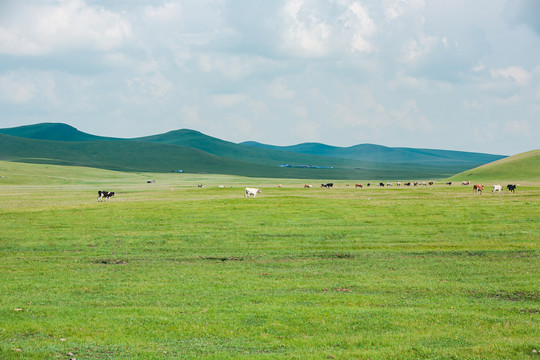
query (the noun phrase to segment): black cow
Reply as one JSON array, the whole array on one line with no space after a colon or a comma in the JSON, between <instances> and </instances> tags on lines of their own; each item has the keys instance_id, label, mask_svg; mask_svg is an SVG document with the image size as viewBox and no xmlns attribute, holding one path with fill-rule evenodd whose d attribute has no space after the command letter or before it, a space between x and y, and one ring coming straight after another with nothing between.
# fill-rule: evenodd
<instances>
[{"instance_id":1,"label":"black cow","mask_svg":"<svg viewBox=\"0 0 540 360\"><path fill-rule=\"evenodd\" d=\"M102 191L98 191L98 201L102 201L106 200L106 201L110 200L111 197L115 195L115 193L114 192Z\"/></svg>"},{"instance_id":2,"label":"black cow","mask_svg":"<svg viewBox=\"0 0 540 360\"><path fill-rule=\"evenodd\" d=\"M516 187L516 185L508 184L507 187L508 192L512 192L513 193L515 191Z\"/></svg>"},{"instance_id":3,"label":"black cow","mask_svg":"<svg viewBox=\"0 0 540 360\"><path fill-rule=\"evenodd\" d=\"M380 182L379 185L380 187L384 187L385 186L384 183Z\"/></svg>"},{"instance_id":4,"label":"black cow","mask_svg":"<svg viewBox=\"0 0 540 360\"><path fill-rule=\"evenodd\" d=\"M321 187L330 188L334 187L333 186L333 183L327 183L325 184L321 184Z\"/></svg>"}]
</instances>

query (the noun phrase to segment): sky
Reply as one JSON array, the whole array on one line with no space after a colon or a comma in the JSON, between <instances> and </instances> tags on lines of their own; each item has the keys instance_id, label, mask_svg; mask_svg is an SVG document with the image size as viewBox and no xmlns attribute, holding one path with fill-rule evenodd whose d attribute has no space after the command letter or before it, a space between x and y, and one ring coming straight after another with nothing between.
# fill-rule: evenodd
<instances>
[{"instance_id":1,"label":"sky","mask_svg":"<svg viewBox=\"0 0 540 360\"><path fill-rule=\"evenodd\" d=\"M509 155L540 148L540 1L536 0L215 0L0 0L0 128L48 122L66 123L91 134L127 138L152 135L185 128L233 142L254 141L276 145L290 145L306 142L320 142L338 147L367 143L396 147L432 148Z\"/></svg>"}]
</instances>

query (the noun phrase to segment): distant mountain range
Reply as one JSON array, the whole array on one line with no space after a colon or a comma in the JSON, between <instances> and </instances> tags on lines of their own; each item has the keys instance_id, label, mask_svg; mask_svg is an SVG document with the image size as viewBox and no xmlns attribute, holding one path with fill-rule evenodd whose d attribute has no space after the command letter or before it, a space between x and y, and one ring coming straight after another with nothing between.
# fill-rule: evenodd
<instances>
[{"instance_id":1,"label":"distant mountain range","mask_svg":"<svg viewBox=\"0 0 540 360\"><path fill-rule=\"evenodd\" d=\"M214 138L193 130L184 129L151 136L129 139L96 136L82 132L67 124L55 123L43 123L11 128L0 129L0 160L85 166L124 171L168 172L173 171L217 173L261 177L331 179L406 179L435 178L446 177L506 157L499 155L456 151L404 148L392 148L378 145L364 144L344 148L315 143L308 143L283 147L250 142L238 144Z\"/></svg>"},{"instance_id":2,"label":"distant mountain range","mask_svg":"<svg viewBox=\"0 0 540 360\"><path fill-rule=\"evenodd\" d=\"M277 146L248 141L240 144L249 146L272 150L277 150L298 153L359 160L388 163L419 163L426 164L455 163L488 163L505 157L506 156L479 153L443 150L421 149L398 147L389 147L371 144L361 144L349 147L338 147L317 143L305 143L289 146Z\"/></svg>"}]
</instances>

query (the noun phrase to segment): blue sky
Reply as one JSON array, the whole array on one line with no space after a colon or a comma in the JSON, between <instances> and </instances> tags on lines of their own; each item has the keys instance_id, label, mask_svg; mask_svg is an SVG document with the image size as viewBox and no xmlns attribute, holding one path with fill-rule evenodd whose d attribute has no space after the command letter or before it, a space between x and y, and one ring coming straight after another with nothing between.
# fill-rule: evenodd
<instances>
[{"instance_id":1,"label":"blue sky","mask_svg":"<svg viewBox=\"0 0 540 360\"><path fill-rule=\"evenodd\" d=\"M356 1L350 0L211 0L168 1L138 0L0 0L0 128L44 122L64 122L91 134L134 138L188 127L231 142L252 140L277 145L290 145L302 142L321 142L339 147L371 142L380 145L472 151L509 155L540 148L540 1L534 0L409 0Z\"/></svg>"}]
</instances>

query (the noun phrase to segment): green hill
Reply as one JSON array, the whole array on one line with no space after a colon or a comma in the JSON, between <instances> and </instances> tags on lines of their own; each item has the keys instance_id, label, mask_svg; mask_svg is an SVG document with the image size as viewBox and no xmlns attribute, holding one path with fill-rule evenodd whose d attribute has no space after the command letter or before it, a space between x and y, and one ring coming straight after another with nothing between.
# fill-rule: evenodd
<instances>
[{"instance_id":1,"label":"green hill","mask_svg":"<svg viewBox=\"0 0 540 360\"><path fill-rule=\"evenodd\" d=\"M4 134L14 136L42 140L73 141L85 141L108 140L119 140L121 139L102 137L93 135L82 132L69 125L60 123L42 123L31 125L0 129L0 134Z\"/></svg>"},{"instance_id":2,"label":"green hill","mask_svg":"<svg viewBox=\"0 0 540 360\"><path fill-rule=\"evenodd\" d=\"M299 165L304 164L328 167L330 166L344 168L366 167L375 168L381 168L380 164L366 164L366 162L354 161L347 159L334 159L326 157L275 150L269 150L236 144L206 135L194 130L182 129L162 134L151 136L132 139L132 140L149 142L172 145L180 145L198 149L211 154L247 162L277 166L281 164L290 164Z\"/></svg>"},{"instance_id":3,"label":"green hill","mask_svg":"<svg viewBox=\"0 0 540 360\"><path fill-rule=\"evenodd\" d=\"M474 167L504 158L506 156L480 153L456 151L427 149L421 149L398 147L395 148L371 144L361 144L349 147L338 147L317 143L306 143L290 146L276 146L252 142L244 142L241 144L265 149L287 151L298 153L317 155L368 161L374 162L395 163L450 164L461 164L467 166Z\"/></svg>"},{"instance_id":4,"label":"green hill","mask_svg":"<svg viewBox=\"0 0 540 360\"><path fill-rule=\"evenodd\" d=\"M0 134L0 160L18 162L92 167L117 171L170 172L180 169L189 173L209 173L279 178L334 179L407 179L448 177L453 174L446 168L405 164L371 164L373 167L320 169L312 168L288 168L248 162L218 156L193 148L176 145L170 145L139 141L84 141L78 142L38 140Z\"/></svg>"},{"instance_id":5,"label":"green hill","mask_svg":"<svg viewBox=\"0 0 540 360\"><path fill-rule=\"evenodd\" d=\"M465 171L454 176L449 179L458 181L465 180L474 180L483 181L487 180L508 181L524 181L540 182L540 149L518 154L469 170Z\"/></svg>"},{"instance_id":6,"label":"green hill","mask_svg":"<svg viewBox=\"0 0 540 360\"><path fill-rule=\"evenodd\" d=\"M321 144L304 144L302 152L265 148L243 144L237 144L208 136L197 131L184 129L156 135L131 139L112 138L96 136L82 132L66 124L45 123L0 130L0 160L34 163L44 163L77 166L85 166L122 171L169 172L181 169L186 172L201 172L263 177L338 179L429 179L444 178L484 163L496 155L451 152L437 150L396 149L373 145L360 145L349 148L336 148ZM363 147L366 159L377 159L380 161L367 161L357 154ZM407 152L418 154L411 157Z\"/></svg>"}]
</instances>

